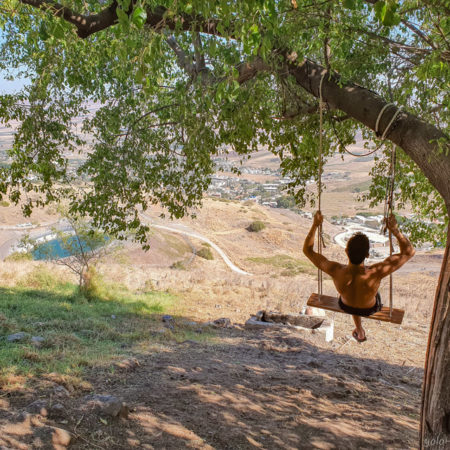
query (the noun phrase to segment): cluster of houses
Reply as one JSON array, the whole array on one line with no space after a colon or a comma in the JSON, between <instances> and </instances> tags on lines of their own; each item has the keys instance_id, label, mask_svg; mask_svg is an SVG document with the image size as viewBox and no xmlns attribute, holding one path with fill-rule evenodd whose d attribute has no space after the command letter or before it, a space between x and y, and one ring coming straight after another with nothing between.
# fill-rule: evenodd
<instances>
[{"instance_id":1,"label":"cluster of houses","mask_svg":"<svg viewBox=\"0 0 450 450\"><path fill-rule=\"evenodd\" d=\"M238 200L252 200L266 206L277 207L277 200L284 195L283 190L284 186L292 180L286 177L280 177L268 183L262 183L241 178L224 175L217 174L212 177L210 186L208 190L208 197ZM244 169L251 170L253 174L273 175L273 173L265 173L271 169Z\"/></svg>"}]
</instances>

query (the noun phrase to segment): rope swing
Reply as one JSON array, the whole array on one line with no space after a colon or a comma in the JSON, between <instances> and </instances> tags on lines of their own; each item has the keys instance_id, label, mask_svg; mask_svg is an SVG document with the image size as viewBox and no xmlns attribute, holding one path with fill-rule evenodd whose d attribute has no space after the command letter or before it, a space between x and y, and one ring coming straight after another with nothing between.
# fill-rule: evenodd
<instances>
[{"instance_id":1,"label":"rope swing","mask_svg":"<svg viewBox=\"0 0 450 450\"><path fill-rule=\"evenodd\" d=\"M318 181L317 186L318 206L319 212L321 210L323 159L323 139L324 135L323 118L323 110L325 105L323 99L323 82L327 72L325 70L321 77L319 87L319 130ZM385 234L387 230L387 222L389 215L393 213L394 205L395 172L396 160L396 147L393 146L390 157L390 164L388 180L386 188L384 211L384 224L381 232ZM339 307L337 298L323 295L323 277L322 270L318 268L318 294L313 293L307 303L307 305L332 311L346 313ZM382 310L366 318L401 324L405 311L393 308L393 277L390 273L389 308L383 307ZM343 147L346 152L357 157L367 156L375 152L383 145L391 127L400 113L402 109L397 107L391 119L381 135L381 143L377 148L363 155L354 154ZM379 127L381 119L386 110L391 106L395 107L394 103L387 103L380 111L377 117L375 127L375 133L379 135ZM323 236L322 223L318 228L318 252L321 256L324 248L326 248ZM391 231L389 231L389 236L390 256L392 256L394 250Z\"/></svg>"}]
</instances>

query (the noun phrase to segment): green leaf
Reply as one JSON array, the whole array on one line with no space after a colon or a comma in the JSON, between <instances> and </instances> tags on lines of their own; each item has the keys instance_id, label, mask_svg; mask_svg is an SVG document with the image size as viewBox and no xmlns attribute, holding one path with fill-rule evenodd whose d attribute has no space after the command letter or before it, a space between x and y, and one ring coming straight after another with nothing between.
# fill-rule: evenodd
<instances>
[{"instance_id":1,"label":"green leaf","mask_svg":"<svg viewBox=\"0 0 450 450\"><path fill-rule=\"evenodd\" d=\"M132 23L136 25L139 29L143 27L147 19L147 14L144 8L140 7L136 7L133 12L132 17Z\"/></svg>"},{"instance_id":2,"label":"green leaf","mask_svg":"<svg viewBox=\"0 0 450 450\"><path fill-rule=\"evenodd\" d=\"M127 27L129 24L129 18L127 14L120 8L119 7L115 9L118 17L119 22L122 26Z\"/></svg>"},{"instance_id":3,"label":"green leaf","mask_svg":"<svg viewBox=\"0 0 450 450\"><path fill-rule=\"evenodd\" d=\"M353 10L356 8L356 1L354 0L343 0L343 4L344 8L350 9Z\"/></svg>"},{"instance_id":4,"label":"green leaf","mask_svg":"<svg viewBox=\"0 0 450 450\"><path fill-rule=\"evenodd\" d=\"M50 35L48 32L47 26L45 22L41 22L41 24L39 28L39 36L42 41L46 41L50 36Z\"/></svg>"}]
</instances>

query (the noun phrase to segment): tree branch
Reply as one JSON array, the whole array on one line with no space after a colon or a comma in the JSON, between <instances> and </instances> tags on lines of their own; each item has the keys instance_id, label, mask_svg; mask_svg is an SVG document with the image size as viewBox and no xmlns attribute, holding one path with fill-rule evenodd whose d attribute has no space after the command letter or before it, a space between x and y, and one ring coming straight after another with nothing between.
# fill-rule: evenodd
<instances>
[{"instance_id":1,"label":"tree branch","mask_svg":"<svg viewBox=\"0 0 450 450\"><path fill-rule=\"evenodd\" d=\"M62 18L77 27L77 33L80 38L86 38L91 35L118 23L118 19L116 11L118 4L116 0L103 10L96 14L90 14L86 15L74 12L71 8L66 7L52 0L18 0L22 3L52 13L54 16ZM146 24L156 30L165 29L174 30L178 28L184 31L193 31L202 32L213 35L224 36L216 29L219 21L214 19L206 20L199 16L184 14L180 14L172 18L165 17L168 8L161 6L157 6L153 9L148 9ZM130 14L135 2L132 0L129 12Z\"/></svg>"},{"instance_id":2,"label":"tree branch","mask_svg":"<svg viewBox=\"0 0 450 450\"><path fill-rule=\"evenodd\" d=\"M188 55L186 53L180 46L176 40L174 36L169 36L166 41L173 51L177 57L178 65L192 77L196 77L195 76L197 72L195 66L192 62L192 58Z\"/></svg>"}]
</instances>

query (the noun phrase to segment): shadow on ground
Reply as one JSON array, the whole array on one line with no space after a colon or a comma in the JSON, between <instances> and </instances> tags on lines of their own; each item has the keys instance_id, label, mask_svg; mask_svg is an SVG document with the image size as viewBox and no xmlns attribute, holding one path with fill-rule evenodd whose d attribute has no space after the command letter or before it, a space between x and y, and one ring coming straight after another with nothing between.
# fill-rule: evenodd
<instances>
[{"instance_id":1,"label":"shadow on ground","mask_svg":"<svg viewBox=\"0 0 450 450\"><path fill-rule=\"evenodd\" d=\"M417 368L385 363L381 354L379 360L360 358L336 353L317 336L302 336L288 332L253 332L236 329L219 330L217 341L203 343L189 339L179 344L171 337L158 352L150 352L144 347L132 355L139 359L139 365L121 371L113 366L89 368L83 377L91 383L91 390L96 393L114 395L123 399L132 408L128 419L101 419L97 415L82 412L84 392L73 390L68 397L57 400L64 405L64 415L54 420L36 415L31 417L23 415L24 407L38 396L44 398L50 396L50 390L0 393L0 448L57 448L54 444L36 441L32 427L56 426L70 431L75 436L69 448L138 449L180 449L184 448L249 449L257 448L274 449L342 448L349 449L380 448L413 448L417 446L421 373ZM148 325L155 321L153 316Z\"/></svg>"}]
</instances>

